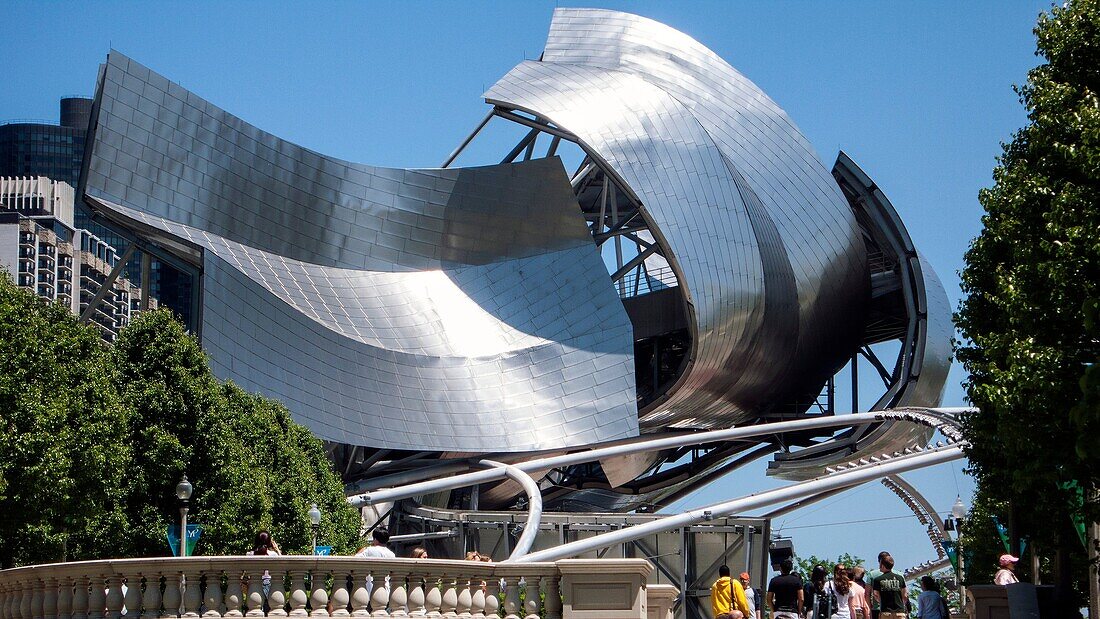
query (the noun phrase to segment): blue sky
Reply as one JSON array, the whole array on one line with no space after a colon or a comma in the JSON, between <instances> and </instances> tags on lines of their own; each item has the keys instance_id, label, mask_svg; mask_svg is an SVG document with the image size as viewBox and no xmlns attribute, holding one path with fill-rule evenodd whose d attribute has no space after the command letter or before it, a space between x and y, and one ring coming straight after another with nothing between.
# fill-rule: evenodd
<instances>
[{"instance_id":1,"label":"blue sky","mask_svg":"<svg viewBox=\"0 0 1100 619\"><path fill-rule=\"evenodd\" d=\"M324 153L355 161L388 166L437 166L487 112L480 93L519 61L538 57L555 2L234 3L28 2L8 0L0 10L1 21L11 25L0 40L6 87L0 89L0 118L56 119L60 95L93 93L97 65L112 46L263 129ZM1002 0L994 2L598 2L583 4L624 10L660 20L700 40L763 88L795 120L829 168L839 148L851 155L889 196L907 224L914 241L937 270L954 305L960 297L957 274L968 242L981 230L977 190L988 185L999 145L1027 120L1010 86L1023 82L1035 62L1032 26L1049 2ZM800 554L834 555L844 551L871 558L882 548L891 548L902 567L933 557L922 529L896 498L879 485L868 485L774 522L794 539ZM744 468L683 501L677 507L695 507L772 486L761 464ZM908 476L944 512L959 492L966 498L973 486L957 463ZM962 372L954 369L944 404L963 405Z\"/></svg>"}]
</instances>

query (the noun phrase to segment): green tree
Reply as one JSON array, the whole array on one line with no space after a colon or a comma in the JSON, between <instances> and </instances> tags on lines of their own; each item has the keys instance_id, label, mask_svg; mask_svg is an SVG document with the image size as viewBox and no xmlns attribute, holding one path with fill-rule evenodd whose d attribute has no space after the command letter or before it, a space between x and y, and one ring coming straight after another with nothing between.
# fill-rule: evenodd
<instances>
[{"instance_id":1,"label":"green tree","mask_svg":"<svg viewBox=\"0 0 1100 619\"><path fill-rule=\"evenodd\" d=\"M808 558L795 557L796 571L800 573L807 582L812 572L814 566L820 565L825 567L830 579L837 564L842 564L849 568L859 566L865 566L865 561L861 558L855 557L847 553L843 553L838 556L836 560L825 559L812 555Z\"/></svg>"},{"instance_id":2,"label":"green tree","mask_svg":"<svg viewBox=\"0 0 1100 619\"><path fill-rule=\"evenodd\" d=\"M96 330L80 325L67 307L48 303L17 287L0 271L0 565L5 567L70 559L167 555L166 528L179 522L174 488L185 471L195 486L190 520L204 525L199 554L240 554L250 549L257 530L270 529L285 552L308 553L312 535L307 513L314 502L323 512L318 541L346 554L359 544L360 515L345 502L342 484L329 463L321 442L293 420L284 406L216 379L198 342L166 311L146 312L121 332L113 348L103 343Z\"/></svg>"},{"instance_id":3,"label":"green tree","mask_svg":"<svg viewBox=\"0 0 1100 619\"><path fill-rule=\"evenodd\" d=\"M246 393L235 385L220 383L213 375L199 343L166 310L143 313L119 336L111 355L122 377L122 395L133 411L130 427L134 448L134 473L129 479L127 508L132 531L128 553L139 556L166 554L165 527L175 522L176 502L173 489L184 472L195 486L190 519L205 526L200 546L204 554L240 554L251 548L253 537L260 528L270 530L285 552L309 552L311 533L307 513L312 503L318 503L323 515L319 543L332 545L337 552L351 552L359 542L359 514L345 502L342 485L324 454L321 442L292 420L287 410L276 402Z\"/></svg>"},{"instance_id":4,"label":"green tree","mask_svg":"<svg viewBox=\"0 0 1100 619\"><path fill-rule=\"evenodd\" d=\"M964 421L971 471L977 480L979 501L988 508L1007 510L996 515L1043 550L1058 549L1060 595L1067 609L1078 602L1066 587L1075 583L1080 591L1084 572L1081 547L1071 523L1075 497L1061 485L1072 480L1094 486L1098 469L1088 455L1092 438L1080 434L1081 428L1096 421L1095 413L1071 417L1070 412L1082 397L1078 386L1084 366L1097 358L1097 339L1086 332L1082 308L1086 300L1100 298L1100 75L1100 1L1078 0L1041 15L1035 29L1038 54L1045 62L1029 72L1026 84L1016 88L1030 120L1004 147L994 172L994 185L978 194L985 211L982 232L968 250L961 283L966 296L956 317L965 342L957 348L958 357L971 375L966 384L968 399L981 411Z\"/></svg>"},{"instance_id":5,"label":"green tree","mask_svg":"<svg viewBox=\"0 0 1100 619\"><path fill-rule=\"evenodd\" d=\"M116 378L96 330L78 325L66 306L47 303L14 285L6 272L0 271L0 564L5 568L20 564L106 556L125 530L121 495L130 454L125 438L129 412L122 402L112 379Z\"/></svg>"}]
</instances>

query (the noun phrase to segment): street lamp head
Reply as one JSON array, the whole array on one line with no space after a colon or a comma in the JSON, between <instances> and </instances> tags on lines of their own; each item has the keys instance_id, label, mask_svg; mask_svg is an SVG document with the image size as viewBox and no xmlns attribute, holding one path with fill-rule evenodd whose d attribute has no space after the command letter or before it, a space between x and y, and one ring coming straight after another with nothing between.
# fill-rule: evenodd
<instances>
[{"instance_id":1,"label":"street lamp head","mask_svg":"<svg viewBox=\"0 0 1100 619\"><path fill-rule=\"evenodd\" d=\"M962 519L966 516L967 510L964 504L961 499L961 496L957 496L956 502L953 504L951 512L953 517L957 519Z\"/></svg>"},{"instance_id":2,"label":"street lamp head","mask_svg":"<svg viewBox=\"0 0 1100 619\"><path fill-rule=\"evenodd\" d=\"M182 501L186 501L190 499L192 494L193 488L192 484L187 479L186 475L184 474L181 480L176 487L176 496Z\"/></svg>"},{"instance_id":3,"label":"street lamp head","mask_svg":"<svg viewBox=\"0 0 1100 619\"><path fill-rule=\"evenodd\" d=\"M308 513L310 521L313 526L318 526L321 521L321 512L318 507L316 503L314 503Z\"/></svg>"}]
</instances>

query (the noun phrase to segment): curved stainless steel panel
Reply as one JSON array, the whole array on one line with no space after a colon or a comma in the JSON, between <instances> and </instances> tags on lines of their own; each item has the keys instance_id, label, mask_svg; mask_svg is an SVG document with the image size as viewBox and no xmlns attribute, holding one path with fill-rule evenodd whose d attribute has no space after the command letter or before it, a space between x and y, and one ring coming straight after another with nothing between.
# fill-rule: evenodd
<instances>
[{"instance_id":1,"label":"curved stainless steel panel","mask_svg":"<svg viewBox=\"0 0 1100 619\"><path fill-rule=\"evenodd\" d=\"M897 211L883 192L858 165L842 152L834 166L839 180L853 195L853 204L873 215L867 219L877 224L870 234L890 241L898 262L895 270L903 288L907 315L897 379L874 406L875 410L910 407L936 407L940 405L952 359L951 339L953 335L952 313L946 291L931 265L916 249ZM921 425L888 420L871 431L856 437L848 432L843 441L825 441L813 450L803 454L796 452L771 464L767 474L786 479L803 480L822 474L827 467L861 457L888 454L927 444L933 435L933 429Z\"/></svg>"},{"instance_id":2,"label":"curved stainless steel panel","mask_svg":"<svg viewBox=\"0 0 1100 619\"><path fill-rule=\"evenodd\" d=\"M684 427L709 428L750 421L779 403L808 402L828 376L841 367L858 340L869 283L865 251L855 218L831 176L786 114L751 82L698 42L664 25L637 16L605 10L556 9L542 60L521 63L484 94L491 104L534 114L575 135L587 152L617 174L642 203L646 219L676 272L692 318L694 344L690 365L664 401L643 412L642 428Z\"/></svg>"},{"instance_id":3,"label":"curved stainless steel panel","mask_svg":"<svg viewBox=\"0 0 1100 619\"><path fill-rule=\"evenodd\" d=\"M584 223L563 167L557 159L465 169L403 170L359 165L328 158L258 130L112 50L103 74L84 190L86 198L108 216L137 230L152 228L202 248L202 337L217 375L281 400L322 439L381 448L438 451L523 451L581 445L637 435L632 328Z\"/></svg>"}]
</instances>

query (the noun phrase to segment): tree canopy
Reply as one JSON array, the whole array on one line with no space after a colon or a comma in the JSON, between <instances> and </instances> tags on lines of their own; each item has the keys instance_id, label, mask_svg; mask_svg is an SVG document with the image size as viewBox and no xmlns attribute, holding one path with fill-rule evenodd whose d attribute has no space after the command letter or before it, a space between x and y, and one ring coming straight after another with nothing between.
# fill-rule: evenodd
<instances>
[{"instance_id":1,"label":"tree canopy","mask_svg":"<svg viewBox=\"0 0 1100 619\"><path fill-rule=\"evenodd\" d=\"M111 348L102 343L94 330L79 325L66 308L46 303L13 285L5 274L0 282L0 559L4 566L71 559L167 555L166 527L178 523L178 506L173 490L184 472L194 485L189 521L204 525L199 554L241 554L250 548L257 530L270 530L285 552L309 552L311 534L307 511L316 502L323 513L318 541L346 554L359 544L360 515L345 502L342 484L326 458L321 442L293 420L284 406L214 378L201 347L166 310L143 313L123 330Z\"/></svg>"},{"instance_id":2,"label":"tree canopy","mask_svg":"<svg viewBox=\"0 0 1100 619\"><path fill-rule=\"evenodd\" d=\"M1071 415L1081 398L1080 380L1085 369L1098 358L1097 339L1086 330L1085 304L1100 297L1100 18L1099 0L1076 0L1040 16L1036 28L1037 54L1044 62L1029 72L1027 82L1015 89L1028 113L1028 124L1014 134L997 161L993 186L980 192L979 199L985 211L982 231L968 249L961 282L965 296L955 320L965 340L956 352L970 375L966 385L969 400L981 410L964 422L971 470L976 479L984 519L996 515L1042 548L1075 549L1083 557L1070 517L1081 511L1066 484L1075 481L1088 487L1096 484L1095 435L1084 435L1081 430L1097 426L1096 402ZM971 529L968 534L995 548L1001 544L994 531Z\"/></svg>"}]
</instances>

